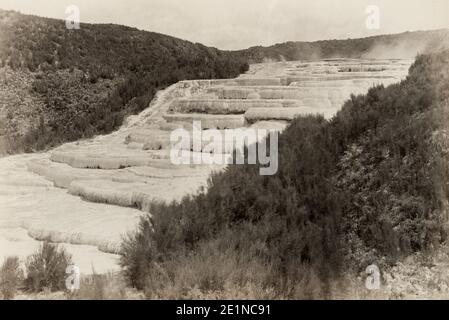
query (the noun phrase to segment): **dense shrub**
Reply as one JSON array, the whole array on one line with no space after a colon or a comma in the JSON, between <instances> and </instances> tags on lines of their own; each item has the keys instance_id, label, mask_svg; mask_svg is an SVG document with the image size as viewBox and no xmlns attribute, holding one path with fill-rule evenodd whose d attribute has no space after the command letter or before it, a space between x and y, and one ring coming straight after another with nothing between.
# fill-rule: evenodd
<instances>
[{"instance_id":1,"label":"dense shrub","mask_svg":"<svg viewBox=\"0 0 449 320\"><path fill-rule=\"evenodd\" d=\"M393 261L401 256L415 251L430 250L446 239L447 230L445 226L447 198L449 194L448 186L449 174L447 167L447 151L435 138L448 130L448 94L449 56L447 51L439 54L419 56L411 68L408 78L400 84L394 85L387 88L377 87L370 90L367 95L355 97L348 101L332 122L335 148L346 151L340 159L336 185L345 195L342 233L345 237L350 261L366 264L373 254L363 256L362 252L372 251L378 256L384 256Z\"/></svg>"},{"instance_id":2,"label":"dense shrub","mask_svg":"<svg viewBox=\"0 0 449 320\"><path fill-rule=\"evenodd\" d=\"M449 145L444 142L449 116L449 52L419 57L411 68L408 78L399 84L388 87L374 87L365 95L353 96L332 120L327 121L320 117L301 117L292 122L279 138L279 172L273 176L260 176L256 165L231 166L224 172L211 176L207 191L171 204L154 204L150 210L153 215L142 218L138 231L123 242L121 262L126 277L132 285L145 289L149 297L210 297L215 295L227 297L247 288L252 288L248 297L304 298L321 298L329 295L344 265L345 270L364 270L369 263L390 263L411 252L432 249L447 237L445 225L449 174L448 164ZM440 143L435 142L440 135Z\"/></svg>"},{"instance_id":3,"label":"dense shrub","mask_svg":"<svg viewBox=\"0 0 449 320\"><path fill-rule=\"evenodd\" d=\"M27 290L34 292L39 292L44 290L57 291L65 290L66 271L67 267L71 264L71 256L62 248L57 245L46 242L44 242L36 253L28 257L26 264L26 277L24 283Z\"/></svg>"},{"instance_id":4,"label":"dense shrub","mask_svg":"<svg viewBox=\"0 0 449 320\"><path fill-rule=\"evenodd\" d=\"M23 279L23 272L20 267L19 258L17 257L7 257L0 268L0 290L1 296L4 300L8 300L13 299L16 293L20 286Z\"/></svg>"},{"instance_id":5,"label":"dense shrub","mask_svg":"<svg viewBox=\"0 0 449 320\"><path fill-rule=\"evenodd\" d=\"M313 280L306 275L313 275L315 291L323 298L327 293L328 281L336 276L340 264L338 230L337 222L340 215L335 195L324 198L320 195L330 193L333 187L329 178L334 170L332 154L318 145L327 145L329 134L326 121L320 117L305 117L294 122L280 138L280 172L275 176L259 176L257 167L249 165L229 167L226 172L212 176L207 193L185 199L179 204L164 205L156 204L150 209L155 218L142 219L139 231L124 242L122 261L127 276L132 284L140 288L151 287L158 283L157 276L153 277L156 265L168 279L159 283L177 285L175 267L188 264L196 264L207 259L206 252L217 251L215 259L219 261L233 257L230 262L214 269L205 264L202 272L195 273L199 288L202 292L216 291L220 292L231 283L242 287L253 286L261 292L271 292L274 296L289 298L308 295L304 284ZM246 268L254 268L263 272L253 275L253 279L246 278L251 272ZM212 251L209 247L213 241L215 247ZM186 279L192 283L194 279ZM199 250L205 247L209 250Z\"/></svg>"}]
</instances>

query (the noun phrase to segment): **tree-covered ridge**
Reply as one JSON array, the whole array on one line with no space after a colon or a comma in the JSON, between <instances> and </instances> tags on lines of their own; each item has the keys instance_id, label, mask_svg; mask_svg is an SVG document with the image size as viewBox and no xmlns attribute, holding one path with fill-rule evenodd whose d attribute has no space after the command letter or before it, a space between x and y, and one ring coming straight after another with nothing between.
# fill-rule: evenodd
<instances>
[{"instance_id":1,"label":"tree-covered ridge","mask_svg":"<svg viewBox=\"0 0 449 320\"><path fill-rule=\"evenodd\" d=\"M445 29L440 30L408 32L390 35L383 35L357 39L335 40L325 40L310 42L291 41L266 47L257 46L244 50L239 51L240 54L247 58L250 63L258 63L266 61L280 61L311 60L341 58L352 58L356 59L361 58L408 58L413 59L417 53L424 54L449 49L449 30Z\"/></svg>"},{"instance_id":2,"label":"tree-covered ridge","mask_svg":"<svg viewBox=\"0 0 449 320\"><path fill-rule=\"evenodd\" d=\"M167 205L155 204L151 209L152 215L142 219L139 231L124 242L121 262L130 283L146 290L150 297L187 297L192 295L228 297L237 292L244 292L243 296L254 298L284 298L325 297L331 294L337 279L346 272L361 271L371 264L387 267L412 252L430 250L446 239L447 206L449 173L447 140L449 85L449 51L437 54L419 56L411 68L408 78L397 85L373 87L366 95L353 96L332 120L327 121L320 117L300 117L289 126L279 138L279 172L274 176L259 176L258 165L230 166L225 172L212 176L208 190L196 196L185 198L181 203ZM194 292L186 292L187 288L196 288Z\"/></svg>"},{"instance_id":3,"label":"tree-covered ridge","mask_svg":"<svg viewBox=\"0 0 449 320\"><path fill-rule=\"evenodd\" d=\"M65 141L70 141L95 134L110 132L118 127L125 116L138 112L146 108L157 91L178 81L187 79L224 78L234 77L247 70L248 66L245 60L227 52L156 33L143 31L124 26L104 24L81 24L80 30L68 30L65 25L65 21L20 14L15 12L0 10L0 62L2 67L17 70L27 70L34 74L35 80L30 92L25 93L44 99L45 108L36 112L43 117L36 116L39 121L31 119L35 127L25 137L15 136L15 132L10 132L15 144L21 139L25 150L39 149ZM2 111L6 113L15 107L6 105Z\"/></svg>"},{"instance_id":4,"label":"tree-covered ridge","mask_svg":"<svg viewBox=\"0 0 449 320\"><path fill-rule=\"evenodd\" d=\"M41 67L46 63L58 69L76 68L88 72L91 77L107 77L128 72L151 72L154 77L166 80L168 72L164 68L169 67L178 70L172 77L188 78L194 74L200 78L220 78L228 73L235 73L240 71L242 61L230 60L230 53L161 34L143 31L133 28L119 25L105 24L86 24L82 23L79 30L68 30L65 25L65 21L20 14L9 11L1 11L0 19L2 27L1 48L0 55L3 65L7 64L13 68L20 67L26 67L33 71ZM196 70L200 66L204 70Z\"/></svg>"}]
</instances>

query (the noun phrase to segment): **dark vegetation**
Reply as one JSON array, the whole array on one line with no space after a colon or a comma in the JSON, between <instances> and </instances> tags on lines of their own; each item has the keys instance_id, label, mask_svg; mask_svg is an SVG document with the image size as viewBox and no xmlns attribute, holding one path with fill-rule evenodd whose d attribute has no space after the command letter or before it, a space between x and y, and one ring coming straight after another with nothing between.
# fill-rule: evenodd
<instances>
[{"instance_id":1,"label":"dark vegetation","mask_svg":"<svg viewBox=\"0 0 449 320\"><path fill-rule=\"evenodd\" d=\"M67 277L66 269L71 262L71 256L62 248L57 245L46 242L44 242L35 253L31 255L26 259L24 268L22 268L19 258L15 256L6 257L0 268L0 298L4 300L9 300L14 298L19 291L25 291L29 293L39 293L44 291L48 292L65 291L66 287L65 281Z\"/></svg>"},{"instance_id":2,"label":"dark vegetation","mask_svg":"<svg viewBox=\"0 0 449 320\"><path fill-rule=\"evenodd\" d=\"M260 176L257 165L230 166L225 173L212 175L207 192L183 199L179 204L154 204L151 210L153 217L142 218L139 231L124 240L121 262L129 283L145 290L149 297L183 298L190 297L222 297L283 298L322 298L328 296L343 270L359 272L372 263L387 267L411 252L430 250L446 239L447 231L445 227L449 178L447 137L449 85L449 51L438 54L418 56L406 80L397 85L373 87L366 95L353 96L331 121L312 116L297 118L279 138L279 172L274 176Z\"/></svg>"},{"instance_id":3,"label":"dark vegetation","mask_svg":"<svg viewBox=\"0 0 449 320\"><path fill-rule=\"evenodd\" d=\"M21 269L18 257L6 257L0 269L0 295L3 300L9 300L14 298L22 280L23 280L23 273Z\"/></svg>"},{"instance_id":4,"label":"dark vegetation","mask_svg":"<svg viewBox=\"0 0 449 320\"><path fill-rule=\"evenodd\" d=\"M34 128L23 138L22 149L28 151L40 149L60 143L98 134L110 132L120 126L125 116L139 112L148 106L156 91L176 82L184 79L225 78L234 77L247 70L248 66L245 60L231 53L163 35L118 25L104 25L82 24L79 30L66 30L65 21L20 14L15 12L0 10L0 58L1 66L7 66L15 70L26 69L36 75L31 94L40 96L44 101L45 108L41 111L42 117L34 120Z\"/></svg>"},{"instance_id":5,"label":"dark vegetation","mask_svg":"<svg viewBox=\"0 0 449 320\"><path fill-rule=\"evenodd\" d=\"M73 291L67 289L66 282L70 274L66 273L67 267L73 263L71 255L66 252L64 248L52 243L47 242L43 242L36 252L30 255L22 261L16 256L7 256L0 266L0 300L23 299L23 295L26 295L27 299L36 297L48 299L93 300L108 300L141 299L143 295L126 287L126 283L121 275L116 273L97 274L92 265L92 274L88 275L82 274L79 279L80 283L79 288Z\"/></svg>"},{"instance_id":6,"label":"dark vegetation","mask_svg":"<svg viewBox=\"0 0 449 320\"><path fill-rule=\"evenodd\" d=\"M67 277L66 270L68 266L72 263L71 255L66 252L64 248L57 245L46 242L44 242L37 252L28 257L25 268L26 270L26 277L24 281L25 289L31 292L40 292L46 290L53 292L66 290L66 285L65 281Z\"/></svg>"},{"instance_id":7,"label":"dark vegetation","mask_svg":"<svg viewBox=\"0 0 449 320\"><path fill-rule=\"evenodd\" d=\"M437 54L421 55L410 69L408 78L401 83L384 88L380 87L371 89L367 95L352 97L330 124L333 128L334 146L339 153L344 152L339 161L335 186L346 194L342 202L343 208L342 233L346 239L351 260L366 263L378 256L383 256L391 263L402 256L413 252L431 250L447 238L446 218L449 173L447 165L447 144L444 137L448 126L449 78L449 51ZM369 251L371 253L363 257L356 254ZM365 248L359 252L354 248Z\"/></svg>"}]
</instances>

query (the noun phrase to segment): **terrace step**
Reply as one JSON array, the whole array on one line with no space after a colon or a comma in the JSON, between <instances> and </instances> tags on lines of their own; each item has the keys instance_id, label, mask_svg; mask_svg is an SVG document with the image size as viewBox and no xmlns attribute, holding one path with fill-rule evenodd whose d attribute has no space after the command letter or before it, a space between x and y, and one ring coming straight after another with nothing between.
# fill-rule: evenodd
<instances>
[{"instance_id":1,"label":"terrace step","mask_svg":"<svg viewBox=\"0 0 449 320\"><path fill-rule=\"evenodd\" d=\"M398 81L396 78L388 79L373 79L361 78L363 79L341 80L331 80L325 81L325 87L358 87L368 89L373 86L382 84L387 85L395 83ZM318 88L323 86L323 82L315 80L302 80L298 81L290 82L289 87L305 87L309 88L314 87L318 87Z\"/></svg>"},{"instance_id":2,"label":"terrace step","mask_svg":"<svg viewBox=\"0 0 449 320\"><path fill-rule=\"evenodd\" d=\"M189 114L177 113L175 114L167 114L162 117L168 122L184 122L191 123L194 121L201 121L201 125L203 129L230 129L237 128L245 126L245 117L242 115L215 115L205 114L191 113Z\"/></svg>"},{"instance_id":3,"label":"terrace step","mask_svg":"<svg viewBox=\"0 0 449 320\"><path fill-rule=\"evenodd\" d=\"M367 90L358 86L346 87L342 88L333 86L327 87L314 87L272 86L261 86L259 87L212 87L208 89L208 94L214 94L219 99L268 99L279 100L277 99L287 100L291 99L304 101L304 99L320 99L324 98L329 99L344 99L349 97L351 93L357 94L365 92Z\"/></svg>"},{"instance_id":4,"label":"terrace step","mask_svg":"<svg viewBox=\"0 0 449 320\"><path fill-rule=\"evenodd\" d=\"M121 169L111 170L74 168L66 164L53 162L49 160L36 160L27 162L27 170L43 177L52 182L56 187L68 189L73 181L78 180L108 180L116 182L134 182L149 183L155 179L169 179L185 177L200 177L208 174L210 170L202 167L186 166L174 166L171 168L159 168L147 166L141 167L132 167Z\"/></svg>"},{"instance_id":5,"label":"terrace step","mask_svg":"<svg viewBox=\"0 0 449 320\"><path fill-rule=\"evenodd\" d=\"M170 157L168 152L162 153L144 153L140 156L125 156L111 155L97 154L99 155L91 154L86 154L82 152L74 152L52 151L50 158L52 162L65 163L75 168L94 169L102 169L107 170L127 168L128 167L149 166L159 168L170 168L173 166L166 160Z\"/></svg>"},{"instance_id":6,"label":"terrace step","mask_svg":"<svg viewBox=\"0 0 449 320\"><path fill-rule=\"evenodd\" d=\"M271 120L278 120L291 121L295 118L299 116L312 115L319 114L323 115L327 118L330 118L336 111L328 108L320 108L301 107L299 108L253 108L248 110L245 114L245 118L248 123L253 123L258 121Z\"/></svg>"},{"instance_id":7,"label":"terrace step","mask_svg":"<svg viewBox=\"0 0 449 320\"><path fill-rule=\"evenodd\" d=\"M312 75L296 76L286 77L283 81L284 85L289 85L294 82L311 81L319 81L324 82L329 81L352 80L362 79L379 80L396 79L396 77L387 75L375 75L353 74L339 74L337 75L329 75L325 76L321 75Z\"/></svg>"},{"instance_id":8,"label":"terrace step","mask_svg":"<svg viewBox=\"0 0 449 320\"><path fill-rule=\"evenodd\" d=\"M258 86L269 85L273 86L282 85L282 81L281 78L237 78L235 79L225 79L207 80L210 86L211 85L217 85L238 86Z\"/></svg>"},{"instance_id":9,"label":"terrace step","mask_svg":"<svg viewBox=\"0 0 449 320\"><path fill-rule=\"evenodd\" d=\"M207 113L212 115L217 114L240 114L245 113L248 109L256 107L274 108L285 107L299 107L304 105L301 101L290 99L272 99L268 100L258 99L207 99L209 100L201 99L181 99L177 100L174 100L171 105L169 111L175 113Z\"/></svg>"},{"instance_id":10,"label":"terrace step","mask_svg":"<svg viewBox=\"0 0 449 320\"><path fill-rule=\"evenodd\" d=\"M137 182L131 182L127 183L108 180L77 180L72 182L69 187L68 192L71 194L92 202L102 203L126 207L137 208L148 213L152 202L166 202L179 201L186 194L186 190L189 194L195 194L198 190L200 186L206 186L205 178L188 177L186 178L178 178L166 180L163 184L155 182L152 184Z\"/></svg>"}]
</instances>

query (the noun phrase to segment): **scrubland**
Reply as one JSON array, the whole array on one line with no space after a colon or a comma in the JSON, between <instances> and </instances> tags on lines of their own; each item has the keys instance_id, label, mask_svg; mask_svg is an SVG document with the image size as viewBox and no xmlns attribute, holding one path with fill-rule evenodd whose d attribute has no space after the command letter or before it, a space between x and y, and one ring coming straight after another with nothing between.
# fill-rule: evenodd
<instances>
[{"instance_id":1,"label":"scrubland","mask_svg":"<svg viewBox=\"0 0 449 320\"><path fill-rule=\"evenodd\" d=\"M415 268L433 272L437 270L424 266L423 260L431 261L447 237L448 160L443 136L447 132L449 69L449 52L418 56L405 81L387 87L375 86L365 95L352 96L333 119L327 120L320 116L297 117L280 136L279 171L275 176L259 176L257 165L233 166L211 177L207 191L198 195L185 197L181 203L153 204L150 208L151 216L142 217L138 231L123 242L121 264L128 284L144 291L149 298L235 297L240 298L400 298L410 294L415 297L432 295L432 285L418 276L413 281L405 275ZM376 295L362 287L365 268L371 264L379 265L389 289ZM415 293L394 291L392 283L404 286L399 280L419 282L424 288Z\"/></svg>"}]
</instances>

